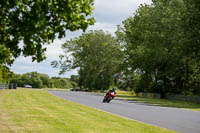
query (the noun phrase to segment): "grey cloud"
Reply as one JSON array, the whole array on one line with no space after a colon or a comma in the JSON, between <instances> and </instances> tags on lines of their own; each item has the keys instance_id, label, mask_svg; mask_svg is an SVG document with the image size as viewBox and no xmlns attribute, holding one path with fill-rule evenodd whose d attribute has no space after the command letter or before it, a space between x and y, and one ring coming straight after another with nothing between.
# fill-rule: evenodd
<instances>
[{"instance_id":1,"label":"grey cloud","mask_svg":"<svg viewBox=\"0 0 200 133\"><path fill-rule=\"evenodd\" d=\"M50 65L51 59L47 59L44 61L40 63L32 62L31 63L31 59L27 59L25 62L24 57L20 57L22 58L17 59L17 61L12 65L11 70L18 74L23 74L29 72L37 71L37 72L46 74L50 76L51 77L55 76L66 77L70 77L70 75L75 74L76 76L77 72L76 70L68 72L67 72L63 75L59 75L59 70L54 68Z\"/></svg>"},{"instance_id":2,"label":"grey cloud","mask_svg":"<svg viewBox=\"0 0 200 133\"><path fill-rule=\"evenodd\" d=\"M136 11L140 4L147 3L145 4L150 4L151 2L151 0L96 0L95 3L95 8L93 16L96 18L97 22L104 22L116 24L121 24L122 21L128 17L134 15L132 14Z\"/></svg>"}]
</instances>

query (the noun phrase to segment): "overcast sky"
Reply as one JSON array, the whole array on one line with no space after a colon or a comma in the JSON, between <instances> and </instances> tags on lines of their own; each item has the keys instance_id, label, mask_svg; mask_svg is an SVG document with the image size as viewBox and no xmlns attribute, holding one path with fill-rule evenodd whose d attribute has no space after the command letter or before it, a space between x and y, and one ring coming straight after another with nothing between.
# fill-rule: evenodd
<instances>
[{"instance_id":1,"label":"overcast sky","mask_svg":"<svg viewBox=\"0 0 200 133\"><path fill-rule=\"evenodd\" d=\"M134 15L132 14L136 11L140 4L145 4L143 3L150 4L152 0L95 0L95 9L92 16L94 16L96 20L96 22L94 26L90 26L87 30L101 29L105 31L107 31L113 34L113 35L117 28L117 25L121 25L122 21L129 17ZM36 71L40 73L44 73L47 74L52 77L53 76L59 76L58 74L58 70L55 69L51 67L50 63L54 60L58 60L58 56L62 53L61 44L62 44L67 40L70 38L77 37L75 36L80 36L82 32L80 31L76 31L78 32L67 32L66 38L60 40L58 39L48 46L47 47L46 56L47 54L47 59L41 63L31 62L31 58L27 57L21 57L17 58L13 65L11 66L11 70L17 74L21 74L29 72ZM65 72L67 73L61 77L70 77L71 74L77 74L77 70L73 70L75 71Z\"/></svg>"}]
</instances>

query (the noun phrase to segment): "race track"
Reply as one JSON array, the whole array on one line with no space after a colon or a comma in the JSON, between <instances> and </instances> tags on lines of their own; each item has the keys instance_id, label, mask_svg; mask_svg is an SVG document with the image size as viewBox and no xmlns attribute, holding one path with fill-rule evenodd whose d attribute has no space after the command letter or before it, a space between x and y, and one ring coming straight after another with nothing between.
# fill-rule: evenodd
<instances>
[{"instance_id":1,"label":"race track","mask_svg":"<svg viewBox=\"0 0 200 133\"><path fill-rule=\"evenodd\" d=\"M180 109L168 107L163 107L142 103L138 103L134 101L120 100L112 100L111 103L102 103L103 96L96 95L84 92L73 92L53 91L48 91L52 94L58 97L65 99L82 104L92 107L124 117L135 120L165 128L184 133L200 133L200 112Z\"/></svg>"}]
</instances>

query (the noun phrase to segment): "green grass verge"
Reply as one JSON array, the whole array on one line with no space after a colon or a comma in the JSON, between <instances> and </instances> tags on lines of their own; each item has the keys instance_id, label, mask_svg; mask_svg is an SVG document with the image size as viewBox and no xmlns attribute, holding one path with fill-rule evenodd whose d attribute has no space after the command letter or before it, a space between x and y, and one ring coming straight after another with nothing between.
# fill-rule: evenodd
<instances>
[{"instance_id":1,"label":"green grass verge","mask_svg":"<svg viewBox=\"0 0 200 133\"><path fill-rule=\"evenodd\" d=\"M56 97L43 90L23 89L17 90L0 90L0 133L173 133L173 131L133 121L126 119L85 106Z\"/></svg>"}]
</instances>

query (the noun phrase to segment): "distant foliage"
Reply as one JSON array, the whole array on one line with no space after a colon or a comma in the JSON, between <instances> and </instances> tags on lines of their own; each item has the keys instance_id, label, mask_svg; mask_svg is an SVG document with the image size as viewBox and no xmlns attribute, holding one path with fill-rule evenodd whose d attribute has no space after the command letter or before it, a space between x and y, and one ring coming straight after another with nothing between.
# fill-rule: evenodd
<instances>
[{"instance_id":1,"label":"distant foliage","mask_svg":"<svg viewBox=\"0 0 200 133\"><path fill-rule=\"evenodd\" d=\"M66 78L56 77L52 77L51 81L52 85L51 87L54 88L71 88L72 87L72 83L70 79Z\"/></svg>"},{"instance_id":2,"label":"distant foliage","mask_svg":"<svg viewBox=\"0 0 200 133\"><path fill-rule=\"evenodd\" d=\"M0 64L0 83L4 83L9 84L10 80L10 77L11 79L14 75L15 74L11 71L10 70L9 68L5 66Z\"/></svg>"},{"instance_id":3,"label":"distant foliage","mask_svg":"<svg viewBox=\"0 0 200 133\"><path fill-rule=\"evenodd\" d=\"M48 75L35 72L30 72L32 73L21 74L23 75L15 74L10 80L11 83L15 83L20 87L24 87L24 85L30 85L34 88L70 88L72 87L70 79L58 77L54 77L50 78Z\"/></svg>"}]
</instances>

